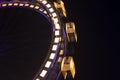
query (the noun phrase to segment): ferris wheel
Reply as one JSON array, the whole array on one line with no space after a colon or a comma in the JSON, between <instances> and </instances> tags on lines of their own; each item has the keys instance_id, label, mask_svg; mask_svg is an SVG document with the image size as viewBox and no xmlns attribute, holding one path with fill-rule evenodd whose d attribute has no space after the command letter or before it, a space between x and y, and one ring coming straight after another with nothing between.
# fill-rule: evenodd
<instances>
[{"instance_id":1,"label":"ferris wheel","mask_svg":"<svg viewBox=\"0 0 120 80\"><path fill-rule=\"evenodd\" d=\"M75 65L73 55L74 57L74 47L77 41L77 34L75 28L75 23L70 21L71 22L67 21L67 17L66 10L64 4L65 3L61 0L1 0L0 5L0 9L10 9L14 8L28 9L34 10L35 12L40 14L41 15L47 19L52 27L52 38L51 43L49 49L47 53L47 55L42 64L42 65L37 72L33 79L34 80L61 80L60 78L62 75L64 79L70 78L68 79L74 79L75 75Z\"/></svg>"}]
</instances>

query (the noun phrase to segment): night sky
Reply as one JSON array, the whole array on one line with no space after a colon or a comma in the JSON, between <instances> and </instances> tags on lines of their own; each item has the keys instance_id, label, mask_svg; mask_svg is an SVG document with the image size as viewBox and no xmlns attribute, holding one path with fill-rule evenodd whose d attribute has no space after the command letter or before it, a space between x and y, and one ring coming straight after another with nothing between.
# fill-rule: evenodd
<instances>
[{"instance_id":1,"label":"night sky","mask_svg":"<svg viewBox=\"0 0 120 80\"><path fill-rule=\"evenodd\" d=\"M0 80L32 80L35 75L39 69L45 58L49 49L51 40L52 33L52 29L51 25L46 18L42 15L34 11L29 9L17 8L7 8L5 9L0 9Z\"/></svg>"},{"instance_id":2,"label":"night sky","mask_svg":"<svg viewBox=\"0 0 120 80\"><path fill-rule=\"evenodd\" d=\"M119 1L107 0L64 0L66 4L68 15L68 16L71 21L75 21L78 35L78 42L76 48L76 52L74 57L75 57L77 72L75 80L118 80L120 73L119 64L120 66L120 57L119 52L120 54L119 47L119 40L120 42L119 35L119 31L120 33L118 26L119 28L120 16L119 5Z\"/></svg>"},{"instance_id":3,"label":"night sky","mask_svg":"<svg viewBox=\"0 0 120 80\"><path fill-rule=\"evenodd\" d=\"M120 73L119 64L120 64L119 59L120 55L118 54L119 52L119 40L120 42L119 35L118 22L120 21L119 12L118 2L117 2L110 0L99 1L95 0L64 0L68 14L68 19L75 22L78 35L78 42L75 48L75 53L74 57L75 61L77 74L74 80L111 80L109 79L115 80L119 80L118 77ZM0 25L0 36L3 38L0 38L0 62L1 62L0 67L0 77L2 77L2 80L8 80L9 77L13 80L17 80L12 76L15 74L5 74L12 71L12 69L16 66L12 66L12 64L16 65L16 64L15 60L19 62L17 65L18 74L17 74L16 78L20 78L18 75L22 73L21 69L29 71L31 69L34 72L33 68L37 65L36 70L39 66L36 61L38 61L38 56L41 56L37 53L43 53L43 54L48 50L50 41L51 39L50 31L51 31L50 25L48 26L44 24L49 24L49 22L48 22L40 16L40 18L35 17L37 16L34 16L39 14L32 12L28 13L29 11L25 13L23 13L22 12L22 16L20 20L21 25L17 25L17 22L20 22L15 19L11 21L12 17L12 16L7 19L9 24L7 24L2 20L6 21L6 18L0 18L0 22L4 23ZM31 79L30 75L33 76L35 74L31 72L30 74L26 73L22 74L22 77L27 74L27 77L25 77L25 80L32 80ZM23 63L32 67L30 69L26 68L22 67L18 67ZM12 40L7 41L9 37L13 38L13 40L16 40L17 42L12 42ZM10 55L16 56L17 55L12 52L18 53L19 53L16 58L12 58ZM24 23L29 26L27 26L22 32L23 28L24 27L22 27ZM36 19L39 21L41 20L41 17L44 22L36 22ZM6 14L1 14L1 9L0 11L0 17L4 17L1 15L8 15ZM14 29L7 26L14 25ZM19 14L21 14L21 11L15 11ZM25 50L20 47L25 46L26 46ZM12 24L11 22L16 22L16 24ZM40 25L45 25L45 27L41 26L37 26ZM5 29L6 33L6 34L3 35ZM14 35L17 33L23 33L21 34L20 34ZM44 56L40 58L42 59L46 56ZM9 63L8 60L12 62L13 63ZM34 22L36 25L31 24ZM20 37L16 37L17 35L21 36ZM24 79L16 79L19 80L24 80ZM11 11L10 14L14 14ZM30 16L33 15L33 17L28 16L29 14ZM11 36L7 36L9 35L7 34L11 34ZM6 35L6 38L2 37ZM6 66L10 64L10 67ZM26 20L25 16L26 17L27 16L27 20ZM48 42L43 44L43 42ZM15 50L11 51L11 49ZM8 55L7 57L4 55ZM19 59L23 58L23 60ZM3 63L5 65L1 65ZM24 15L23 14L27 14L27 15ZM32 39L28 39L31 38L32 36ZM30 32L33 31L33 33ZM17 15L12 15L15 16ZM2 26L4 25L5 27ZM20 26L19 28L17 27ZM16 38L14 39L15 36ZM20 38L21 40L18 39ZM15 44L18 43L17 45ZM43 48L46 47L48 48ZM47 50L42 50L45 49ZM48 36L49 33L49 37Z\"/></svg>"}]
</instances>

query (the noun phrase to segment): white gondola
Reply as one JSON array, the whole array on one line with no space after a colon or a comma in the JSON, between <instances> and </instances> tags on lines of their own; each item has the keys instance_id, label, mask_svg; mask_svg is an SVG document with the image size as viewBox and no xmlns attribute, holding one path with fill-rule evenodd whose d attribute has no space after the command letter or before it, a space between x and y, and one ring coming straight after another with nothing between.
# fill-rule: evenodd
<instances>
[{"instance_id":1,"label":"white gondola","mask_svg":"<svg viewBox=\"0 0 120 80\"><path fill-rule=\"evenodd\" d=\"M68 42L77 42L77 34L75 29L75 25L74 22L69 22L67 23L66 24L66 31Z\"/></svg>"},{"instance_id":2,"label":"white gondola","mask_svg":"<svg viewBox=\"0 0 120 80\"><path fill-rule=\"evenodd\" d=\"M68 57L64 57L62 62L61 65L61 70L65 80L66 79L68 75L69 77L71 75L73 79L75 76L75 66L73 58L70 56ZM69 75L69 73L70 73L70 74Z\"/></svg>"}]
</instances>

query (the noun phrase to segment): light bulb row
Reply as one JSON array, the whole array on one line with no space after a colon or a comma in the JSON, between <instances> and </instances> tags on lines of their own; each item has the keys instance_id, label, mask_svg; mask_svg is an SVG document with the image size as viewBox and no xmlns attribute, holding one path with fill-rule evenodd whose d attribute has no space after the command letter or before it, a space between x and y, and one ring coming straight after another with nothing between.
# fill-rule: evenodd
<instances>
[{"instance_id":1,"label":"light bulb row","mask_svg":"<svg viewBox=\"0 0 120 80\"><path fill-rule=\"evenodd\" d=\"M51 19L53 23L55 31L54 32L54 39L52 43L53 43L51 48L51 52L49 57L45 64L44 68L43 69L39 75L38 78L35 79L38 80L42 78L39 78L39 76L43 78L47 75L49 67L50 68L52 64L52 63L55 59L58 54L57 52L59 47L59 45L61 41L61 27L59 23L60 22L57 14L54 8L53 9L53 5L51 4L46 0L39 0L40 3L44 5L47 9L49 13L50 16L51 14Z\"/></svg>"},{"instance_id":2,"label":"light bulb row","mask_svg":"<svg viewBox=\"0 0 120 80\"><path fill-rule=\"evenodd\" d=\"M37 5L27 2L26 3L22 2L11 2L7 3L9 2L3 3L0 4L0 8L3 7L25 7L30 8L35 10L39 10L37 11L44 13L46 15L52 15L50 17L53 23L54 31L53 30L54 34L54 39L53 40L51 49L49 57L46 61L43 68L39 74L39 75L36 79L36 80L40 80L40 79L45 77L48 72L48 71L57 55L58 50L60 42L61 42L61 28L60 21L56 12L54 8L53 9L53 5L46 0L39 0L40 3L46 7L48 11L47 11L42 8L37 4Z\"/></svg>"}]
</instances>

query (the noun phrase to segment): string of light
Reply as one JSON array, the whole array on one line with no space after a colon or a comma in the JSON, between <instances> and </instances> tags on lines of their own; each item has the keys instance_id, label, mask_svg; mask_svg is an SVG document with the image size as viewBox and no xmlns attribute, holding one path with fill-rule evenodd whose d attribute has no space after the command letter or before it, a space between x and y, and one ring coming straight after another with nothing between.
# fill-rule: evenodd
<instances>
[{"instance_id":1,"label":"string of light","mask_svg":"<svg viewBox=\"0 0 120 80\"><path fill-rule=\"evenodd\" d=\"M53 24L52 25L54 29L53 28L54 38L52 44L52 46L50 50L50 53L48 54L50 54L48 58L45 62L46 63L42 65L44 65L43 69L39 72L39 77L36 78L36 80L39 80L45 77L48 73L48 71L52 64L54 59L55 59L58 54L57 50L60 48L59 45L61 41L61 36L62 38L61 33L61 28L62 28L60 24L60 21L58 15L55 11L53 6L54 5L49 2L50 1L44 0L39 0L38 2L46 8L47 9L42 9L44 8L39 5L40 4L35 4L28 2L19 2L21 1L17 2L6 2L0 3L0 8L8 7L12 7L10 8L15 7L20 7L33 9L41 13L41 12L47 16L49 19L50 17L50 21L51 20ZM49 15L50 15L49 18L48 15Z\"/></svg>"}]
</instances>

